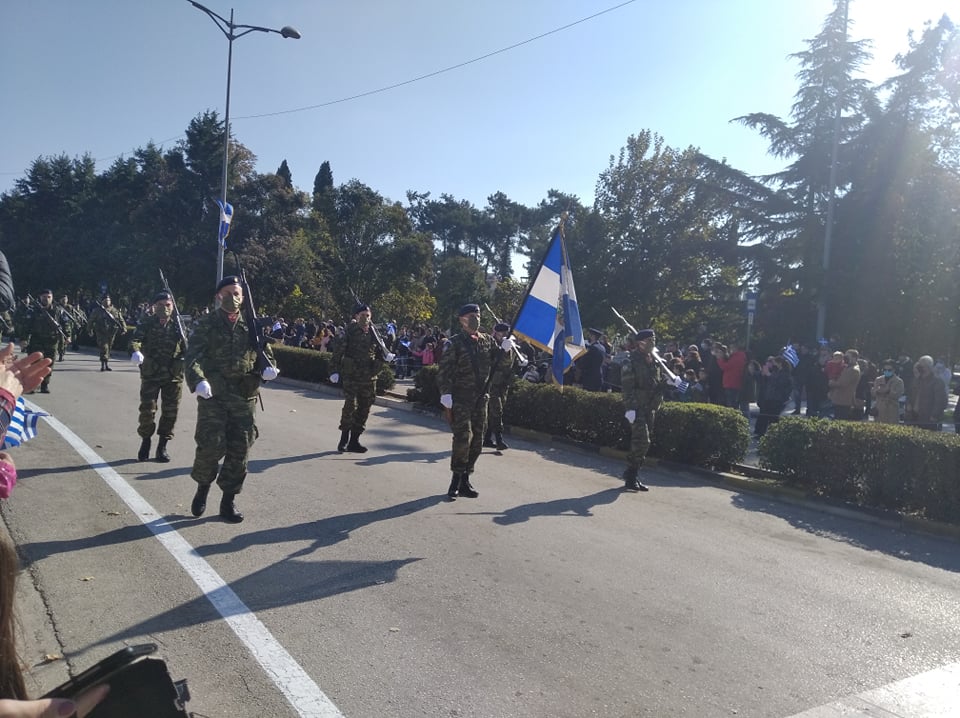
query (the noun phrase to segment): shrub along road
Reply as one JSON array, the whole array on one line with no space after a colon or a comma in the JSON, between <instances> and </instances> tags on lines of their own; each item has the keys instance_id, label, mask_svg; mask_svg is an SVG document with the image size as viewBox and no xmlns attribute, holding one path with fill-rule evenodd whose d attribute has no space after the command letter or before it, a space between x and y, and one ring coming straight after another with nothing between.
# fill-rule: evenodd
<instances>
[{"instance_id":1,"label":"shrub along road","mask_svg":"<svg viewBox=\"0 0 960 718\"><path fill-rule=\"evenodd\" d=\"M29 397L77 436L72 445L50 426L15 455L22 479L2 510L27 566L23 607L52 616L48 632L31 612L24 657L31 665L61 650L75 669L82 669L126 643L158 641L175 677L188 677L197 714L244 716L346 715L567 716L788 716L953 663L960 657L960 562L954 542L905 533L729 490L694 475L651 470L649 494L622 494L617 460L519 440L506 452L481 456L475 483L481 497L446 503L450 440L436 419L376 406L365 435L367 455L336 453L340 397L288 384L268 387L241 507L248 519L238 526L189 515L196 398L185 396L170 464L136 463L137 372L131 364L100 374L95 356L70 353L55 373L51 395ZM58 681L53 668L42 667L33 682L38 692ZM82 443L105 462L77 450Z\"/></svg>"}]
</instances>

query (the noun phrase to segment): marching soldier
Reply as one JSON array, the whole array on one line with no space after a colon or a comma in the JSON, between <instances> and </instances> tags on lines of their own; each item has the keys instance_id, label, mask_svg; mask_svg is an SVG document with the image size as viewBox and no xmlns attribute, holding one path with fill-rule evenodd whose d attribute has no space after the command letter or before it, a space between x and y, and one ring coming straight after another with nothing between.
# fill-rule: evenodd
<instances>
[{"instance_id":1,"label":"marching soldier","mask_svg":"<svg viewBox=\"0 0 960 718\"><path fill-rule=\"evenodd\" d=\"M89 320L90 330L96 338L96 342L100 351L101 371L113 371L109 366L110 355L114 340L118 334L125 334L127 330L122 314L118 309L112 306L112 301L110 295L105 295L93 310Z\"/></svg>"},{"instance_id":2,"label":"marching soldier","mask_svg":"<svg viewBox=\"0 0 960 718\"><path fill-rule=\"evenodd\" d=\"M198 412L195 436L197 447L191 475L198 485L191 506L192 515L199 517L204 513L210 486L215 480L223 492L220 504L220 516L229 523L240 523L244 517L235 505L235 496L241 492L247 472L248 453L258 435L255 419L255 408L262 380L269 381L278 375L269 345L264 346L264 352L270 363L258 373L256 369L258 353L241 310L245 296L239 276L227 276L217 286L217 309L201 318L191 337L185 360L186 380L190 389L198 398Z\"/></svg>"},{"instance_id":3,"label":"marching soldier","mask_svg":"<svg viewBox=\"0 0 960 718\"><path fill-rule=\"evenodd\" d=\"M474 498L479 494L470 482L470 475L480 454L486 420L488 395L484 393L495 352L499 350L491 336L480 332L480 309L478 304L466 304L458 312L462 332L445 341L437 379L441 395L441 404L449 413L453 433L451 462L452 478L447 495L453 501L459 496Z\"/></svg>"},{"instance_id":4,"label":"marching soldier","mask_svg":"<svg viewBox=\"0 0 960 718\"><path fill-rule=\"evenodd\" d=\"M64 335L60 340L58 344L58 361L63 362L65 351L68 345L72 349L76 350L75 344L81 328L79 321L74 309L70 304L67 296L63 295L60 299L58 305L61 310L64 321Z\"/></svg>"},{"instance_id":5,"label":"marching soldier","mask_svg":"<svg viewBox=\"0 0 960 718\"><path fill-rule=\"evenodd\" d=\"M514 369L517 358L517 352L513 349L512 336L507 342L508 350L501 349L501 355L495 367L490 381L487 424L483 442L483 447L494 448L501 451L509 448L503 439L503 414L507 396L514 377ZM497 345L501 345L507 338L511 328L507 323L500 322L494 326L493 339Z\"/></svg>"},{"instance_id":6,"label":"marching soldier","mask_svg":"<svg viewBox=\"0 0 960 718\"><path fill-rule=\"evenodd\" d=\"M53 363L56 358L59 343L64 336L63 327L65 320L62 315L62 310L53 304L53 294L51 290L43 289L39 296L39 303L27 316L22 330L18 330L25 348L25 353L42 352L45 357L51 359L51 373L44 377L40 389L41 393L50 393L49 387L52 375Z\"/></svg>"},{"instance_id":7,"label":"marching soldier","mask_svg":"<svg viewBox=\"0 0 960 718\"><path fill-rule=\"evenodd\" d=\"M139 364L141 379L138 434L142 440L138 455L139 462L149 460L151 439L156 429L158 440L155 459L164 463L171 461L167 450L167 442L172 439L182 393L186 337L181 333L179 323L172 317L174 306L172 296L165 290L156 294L152 301L153 313L144 317L137 327L131 342L132 360ZM155 422L158 396L161 402L159 425Z\"/></svg>"},{"instance_id":8,"label":"marching soldier","mask_svg":"<svg viewBox=\"0 0 960 718\"><path fill-rule=\"evenodd\" d=\"M653 329L642 329L633 336L629 356L622 366L621 375L622 393L625 410L625 417L631 426L630 448L627 454L627 467L623 475L625 489L635 491L648 491L648 487L639 481L638 474L650 446L656 412L661 407L667 383L660 366L655 360L652 353L655 346L655 335Z\"/></svg>"},{"instance_id":9,"label":"marching soldier","mask_svg":"<svg viewBox=\"0 0 960 718\"><path fill-rule=\"evenodd\" d=\"M334 385L342 377L345 398L339 427L341 434L337 449L341 453L345 451L363 453L368 449L359 443L359 436L363 433L370 409L374 402L377 377L385 365L393 358L393 354L385 354L371 325L372 313L368 305L359 303L354 307L353 319L347 327L344 337L337 344L332 357L333 373L330 378Z\"/></svg>"}]
</instances>

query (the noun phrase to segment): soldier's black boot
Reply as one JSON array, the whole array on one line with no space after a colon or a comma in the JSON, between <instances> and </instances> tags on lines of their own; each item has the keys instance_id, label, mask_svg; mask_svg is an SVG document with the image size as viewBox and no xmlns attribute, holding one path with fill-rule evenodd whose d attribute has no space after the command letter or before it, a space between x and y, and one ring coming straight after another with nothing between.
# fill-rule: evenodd
<instances>
[{"instance_id":1,"label":"soldier's black boot","mask_svg":"<svg viewBox=\"0 0 960 718\"><path fill-rule=\"evenodd\" d=\"M104 361L104 367L105 371L112 371L112 370L109 365L109 359L105 360Z\"/></svg>"},{"instance_id":2,"label":"soldier's black boot","mask_svg":"<svg viewBox=\"0 0 960 718\"><path fill-rule=\"evenodd\" d=\"M459 493L460 497L475 498L479 497L479 492L472 486L469 480L469 473L462 473L459 488Z\"/></svg>"},{"instance_id":3,"label":"soldier's black boot","mask_svg":"<svg viewBox=\"0 0 960 718\"><path fill-rule=\"evenodd\" d=\"M149 457L151 445L151 437L143 437L138 454L138 461L147 461Z\"/></svg>"},{"instance_id":4,"label":"soldier's black boot","mask_svg":"<svg viewBox=\"0 0 960 718\"><path fill-rule=\"evenodd\" d=\"M342 430L341 433L340 440L337 446L338 452L342 453L346 451L348 441L350 437L350 430Z\"/></svg>"},{"instance_id":5,"label":"soldier's black boot","mask_svg":"<svg viewBox=\"0 0 960 718\"><path fill-rule=\"evenodd\" d=\"M362 432L354 429L351 433L349 442L346 447L348 452L359 453L365 453L368 449L361 445L358 440L359 436Z\"/></svg>"},{"instance_id":6,"label":"soldier's black boot","mask_svg":"<svg viewBox=\"0 0 960 718\"><path fill-rule=\"evenodd\" d=\"M206 485L198 485L196 492L191 504L191 512L193 516L198 517L202 515L206 509L206 503L210 487L209 483Z\"/></svg>"},{"instance_id":7,"label":"soldier's black boot","mask_svg":"<svg viewBox=\"0 0 960 718\"><path fill-rule=\"evenodd\" d=\"M634 468L627 468L623 475L626 490L635 491L648 491L648 487L641 483L638 478L638 469Z\"/></svg>"},{"instance_id":8,"label":"soldier's black boot","mask_svg":"<svg viewBox=\"0 0 960 718\"><path fill-rule=\"evenodd\" d=\"M43 381L40 388L40 392L45 394L50 393L49 382L49 380L45 380L47 381Z\"/></svg>"},{"instance_id":9,"label":"soldier's black boot","mask_svg":"<svg viewBox=\"0 0 960 718\"><path fill-rule=\"evenodd\" d=\"M168 439L164 438L160 438L157 447L155 457L158 462L167 463L171 461L170 457L167 451L166 447ZM149 453L149 443L147 449Z\"/></svg>"},{"instance_id":10,"label":"soldier's black boot","mask_svg":"<svg viewBox=\"0 0 960 718\"><path fill-rule=\"evenodd\" d=\"M492 448L496 448L495 444L492 437L492 429L487 429L485 433L482 445L483 447Z\"/></svg>"},{"instance_id":11,"label":"soldier's black boot","mask_svg":"<svg viewBox=\"0 0 960 718\"><path fill-rule=\"evenodd\" d=\"M495 432L495 448L499 450L504 450L510 448L503 439L502 432Z\"/></svg>"},{"instance_id":12,"label":"soldier's black boot","mask_svg":"<svg viewBox=\"0 0 960 718\"><path fill-rule=\"evenodd\" d=\"M459 495L459 489L461 482L461 474L457 473L453 473L451 483L448 490L447 495L450 500L455 500Z\"/></svg>"},{"instance_id":13,"label":"soldier's black boot","mask_svg":"<svg viewBox=\"0 0 960 718\"><path fill-rule=\"evenodd\" d=\"M107 370L106 363L107 362L103 359L101 359L101 369L100 371L102 372Z\"/></svg>"},{"instance_id":14,"label":"soldier's black boot","mask_svg":"<svg viewBox=\"0 0 960 718\"><path fill-rule=\"evenodd\" d=\"M236 494L224 492L220 504L219 516L229 523L241 523L244 519L244 515L236 508L235 501Z\"/></svg>"}]
</instances>

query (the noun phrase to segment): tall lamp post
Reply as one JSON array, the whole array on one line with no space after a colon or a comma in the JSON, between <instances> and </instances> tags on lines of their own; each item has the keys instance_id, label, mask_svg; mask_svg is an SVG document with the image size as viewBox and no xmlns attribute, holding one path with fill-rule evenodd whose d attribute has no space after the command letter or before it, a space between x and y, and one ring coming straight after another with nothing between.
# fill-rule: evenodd
<instances>
[{"instance_id":1,"label":"tall lamp post","mask_svg":"<svg viewBox=\"0 0 960 718\"><path fill-rule=\"evenodd\" d=\"M297 30L290 26L285 26L278 30L266 27L238 24L233 23L234 13L232 8L229 21L201 4L192 0L188 0L194 7L208 15L214 22L228 40L228 56L226 96L224 119L224 139L221 200L223 207L226 207L229 151L230 94L231 84L232 54L233 41L252 32L276 33L285 38L300 39L301 35ZM217 283L223 278L224 252L224 244L220 241L219 226L218 229L217 244L218 248L217 263Z\"/></svg>"}]
</instances>

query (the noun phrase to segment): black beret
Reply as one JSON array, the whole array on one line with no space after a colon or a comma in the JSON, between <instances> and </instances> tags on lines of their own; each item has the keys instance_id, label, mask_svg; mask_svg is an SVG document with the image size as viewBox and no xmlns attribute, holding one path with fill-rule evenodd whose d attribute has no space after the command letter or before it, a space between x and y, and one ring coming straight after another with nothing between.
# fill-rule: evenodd
<instances>
[{"instance_id":1,"label":"black beret","mask_svg":"<svg viewBox=\"0 0 960 718\"><path fill-rule=\"evenodd\" d=\"M42 289L39 294L41 295L46 294L50 294L52 295L53 293L51 289Z\"/></svg>"},{"instance_id":2,"label":"black beret","mask_svg":"<svg viewBox=\"0 0 960 718\"><path fill-rule=\"evenodd\" d=\"M475 313L480 314L480 308L478 304L464 304L460 309L458 313L458 317L462 317L468 314Z\"/></svg>"},{"instance_id":3,"label":"black beret","mask_svg":"<svg viewBox=\"0 0 960 718\"><path fill-rule=\"evenodd\" d=\"M236 285L241 285L241 277L234 275L226 276L217 284L216 292L218 292L225 287Z\"/></svg>"},{"instance_id":4,"label":"black beret","mask_svg":"<svg viewBox=\"0 0 960 718\"><path fill-rule=\"evenodd\" d=\"M172 300L172 295L164 289L155 294L152 300L152 303L156 303L156 302Z\"/></svg>"},{"instance_id":5,"label":"black beret","mask_svg":"<svg viewBox=\"0 0 960 718\"><path fill-rule=\"evenodd\" d=\"M653 329L641 329L634 336L635 341L641 341L655 336L655 333Z\"/></svg>"},{"instance_id":6,"label":"black beret","mask_svg":"<svg viewBox=\"0 0 960 718\"><path fill-rule=\"evenodd\" d=\"M358 303L354 306L352 314L355 315L361 312L366 311L370 311L369 305L362 303Z\"/></svg>"},{"instance_id":7,"label":"black beret","mask_svg":"<svg viewBox=\"0 0 960 718\"><path fill-rule=\"evenodd\" d=\"M508 332L511 326L503 322L499 322L494 327L494 331L499 332Z\"/></svg>"}]
</instances>

